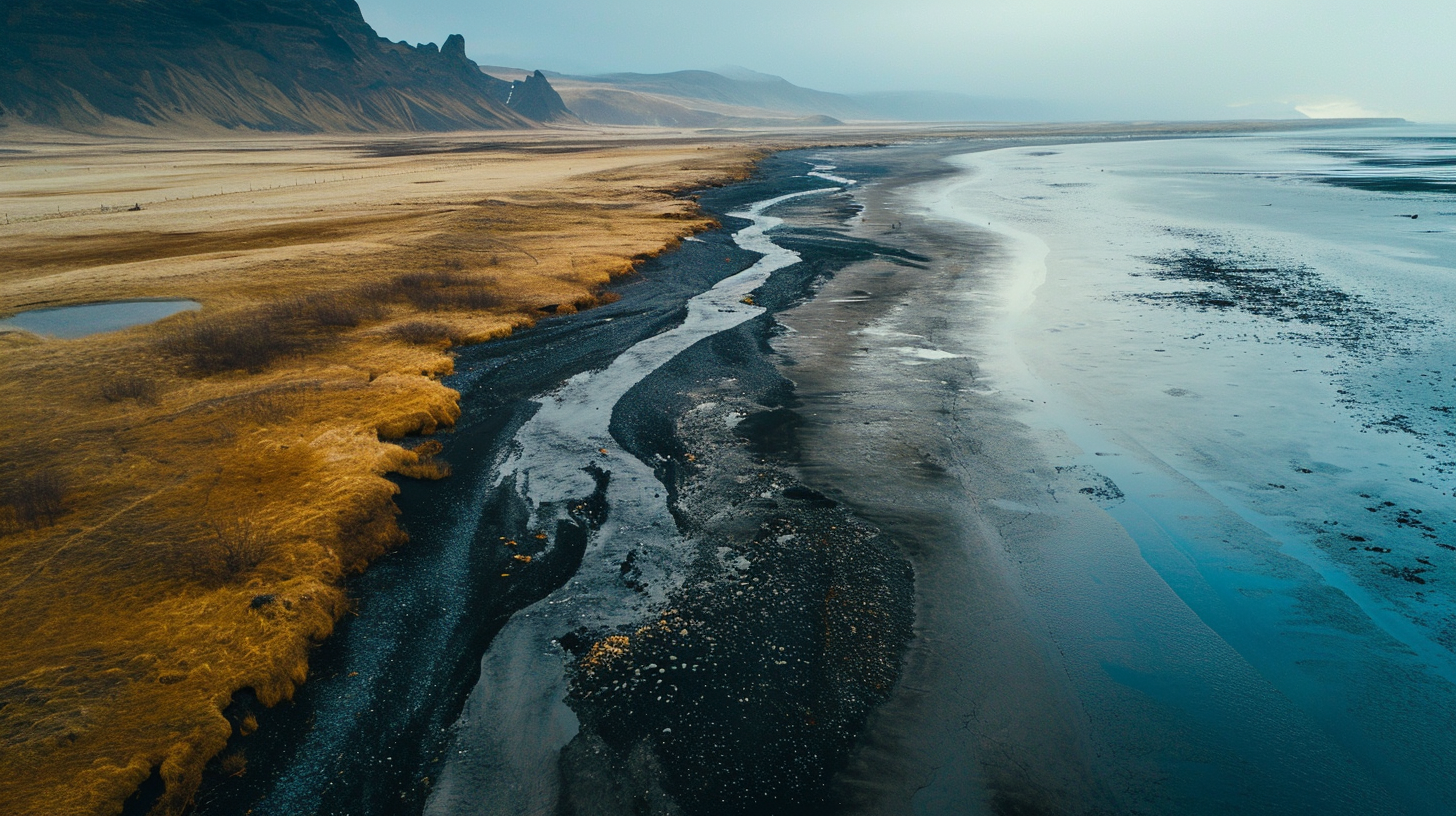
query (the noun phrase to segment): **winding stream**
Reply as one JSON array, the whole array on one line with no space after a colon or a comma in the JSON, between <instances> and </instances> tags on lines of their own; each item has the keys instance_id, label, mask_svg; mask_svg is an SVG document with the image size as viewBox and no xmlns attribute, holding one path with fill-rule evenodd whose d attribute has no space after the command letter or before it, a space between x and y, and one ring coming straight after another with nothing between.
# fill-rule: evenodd
<instances>
[{"instance_id":1,"label":"winding stream","mask_svg":"<svg viewBox=\"0 0 1456 816\"><path fill-rule=\"evenodd\" d=\"M425 811L430 814L518 814L553 812L557 803L559 753L577 732L576 717L566 705L565 653L551 641L581 627L603 629L638 621L680 585L692 548L678 536L663 487L650 466L618 448L608 428L615 404L638 382L699 341L739 325L764 312L747 297L776 271L798 262L799 254L775 244L768 233L782 222L767 211L790 200L837 191L839 186L783 194L729 215L751 221L732 237L740 248L763 255L757 263L688 301L688 314L682 325L637 343L602 370L580 373L541 401L539 410L517 433L512 451L500 468L493 489L508 485L531 510L533 529L553 547L561 535L596 525L575 576L547 598L516 614L492 643L482 662L480 677L457 724L454 745ZM636 589L620 580L620 566L630 556L640 574ZM589 518L588 501L605 486L605 518ZM834 167L820 166L813 171L819 178L845 184L854 182L825 175ZM509 572L486 580L511 580Z\"/></svg>"}]
</instances>

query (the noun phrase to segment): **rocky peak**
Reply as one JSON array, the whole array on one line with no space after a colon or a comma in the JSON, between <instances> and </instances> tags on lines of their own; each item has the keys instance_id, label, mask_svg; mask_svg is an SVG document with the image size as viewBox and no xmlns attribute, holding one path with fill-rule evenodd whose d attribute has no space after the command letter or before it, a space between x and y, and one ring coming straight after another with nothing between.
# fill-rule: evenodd
<instances>
[{"instance_id":1,"label":"rocky peak","mask_svg":"<svg viewBox=\"0 0 1456 816\"><path fill-rule=\"evenodd\" d=\"M525 79L512 82L508 105L514 110L531 119L542 122L573 118L571 113L558 93L551 85L543 73L538 70Z\"/></svg>"},{"instance_id":2,"label":"rocky peak","mask_svg":"<svg viewBox=\"0 0 1456 816\"><path fill-rule=\"evenodd\" d=\"M466 56L465 47L465 42L463 36L459 34L452 34L448 36L440 50L441 55L449 59L463 63L470 62Z\"/></svg>"}]
</instances>

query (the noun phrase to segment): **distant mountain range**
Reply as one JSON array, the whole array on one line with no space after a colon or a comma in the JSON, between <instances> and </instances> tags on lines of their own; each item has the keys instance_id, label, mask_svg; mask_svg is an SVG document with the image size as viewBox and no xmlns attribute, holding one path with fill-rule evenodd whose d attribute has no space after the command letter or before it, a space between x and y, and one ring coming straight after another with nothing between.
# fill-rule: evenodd
<instances>
[{"instance_id":1,"label":"distant mountain range","mask_svg":"<svg viewBox=\"0 0 1456 816\"><path fill-rule=\"evenodd\" d=\"M306 132L337 131L426 131L537 127L540 123L572 118L545 76L535 72L511 82L484 74L466 57L463 37L451 35L442 47L391 42L375 34L353 0L5 0L0 16L0 124L20 122L79 130L104 130L144 125Z\"/></svg>"},{"instance_id":2,"label":"distant mountain range","mask_svg":"<svg viewBox=\"0 0 1456 816\"><path fill-rule=\"evenodd\" d=\"M547 73L568 107L583 120L594 124L692 127L833 124L846 121L1024 121L1050 119L1050 107L1032 102L978 98L955 93L897 92L863 94L839 94L804 88L779 77L734 66L713 71L693 70L659 74L619 73L588 76ZM489 67L485 69L503 76L520 75L519 69Z\"/></svg>"}]
</instances>

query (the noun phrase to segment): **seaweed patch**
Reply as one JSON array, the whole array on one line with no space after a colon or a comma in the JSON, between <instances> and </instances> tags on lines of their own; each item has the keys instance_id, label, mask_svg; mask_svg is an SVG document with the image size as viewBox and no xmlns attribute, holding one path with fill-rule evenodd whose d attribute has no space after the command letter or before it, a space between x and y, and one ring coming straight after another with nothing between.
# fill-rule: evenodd
<instances>
[{"instance_id":1,"label":"seaweed patch","mask_svg":"<svg viewBox=\"0 0 1456 816\"><path fill-rule=\"evenodd\" d=\"M1303 264L1280 265L1266 258L1243 255L1230 250L1188 249L1142 259L1151 267L1150 271L1132 273L1134 277L1150 277L1156 280L1197 284L1197 288L1160 292L1135 293L1127 296L1146 303L1206 311L1217 310L1235 311L1272 320L1289 327L1282 333L1291 340L1324 345L1337 345L1352 353L1387 348L1389 339L1428 322L1410 319L1379 307L1359 295L1347 293L1324 279L1315 269Z\"/></svg>"}]
</instances>

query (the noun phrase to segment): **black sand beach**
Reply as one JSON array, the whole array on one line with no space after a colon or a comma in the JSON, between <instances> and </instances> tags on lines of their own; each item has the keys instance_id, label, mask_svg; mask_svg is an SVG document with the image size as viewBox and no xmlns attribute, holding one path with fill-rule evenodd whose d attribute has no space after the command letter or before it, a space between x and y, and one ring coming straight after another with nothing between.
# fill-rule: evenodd
<instances>
[{"instance_id":1,"label":"black sand beach","mask_svg":"<svg viewBox=\"0 0 1456 816\"><path fill-rule=\"evenodd\" d=\"M778 273L753 296L766 313L690 349L643 381L618 404L610 427L625 449L656 466L681 533L698 550L692 578L661 619L674 625L603 661L597 658L612 632L562 631L556 645L572 674L571 704L584 726L563 756L563 807L580 812L631 812L636 805L626 787L606 796L602 780L637 781L688 812L804 812L828 809L839 799L830 777L843 767L869 714L894 689L913 618L912 566L892 540L795 475L802 419L792 384L775 369L770 339L780 329L772 315L810 297L818 284L848 263L882 256L913 269L918 259L899 249L841 235L835 225L854 214L847 197L815 197L805 212L828 211L793 244L807 260ZM572 576L591 530L612 508L583 506L578 531L559 534L549 551L531 536L524 510L499 491L474 504L513 434L533 411L530 399L578 372L601 366L628 346L682 319L682 300L756 260L728 240L736 220L725 218L725 230L700 236L619 286L622 301L587 313L552 319L503 341L462 350L451 385L464 393L465 419L443 442L455 476L442 484L406 484L400 502L413 543L356 581L359 610L322 649L316 675L293 703L268 711L239 700L234 717L257 716L264 724L256 736L238 741L251 762L246 777L214 777L199 799L198 812L398 813L421 809L449 741L451 725L478 672L479 657L509 615L544 596ZM769 158L755 182L702 193L703 206L718 214L786 192L832 186L807 176L802 155ZM667 657L689 668L668 700L646 699L623 677ZM634 580L630 560L620 568L623 582Z\"/></svg>"},{"instance_id":2,"label":"black sand beach","mask_svg":"<svg viewBox=\"0 0 1456 816\"><path fill-rule=\"evenodd\" d=\"M859 201L844 192L779 205L776 242L804 256L753 295L765 314L692 347L631 390L613 413L611 433L633 455L656 466L679 530L700 551L685 589L624 649L609 638L638 632L564 631L556 641L581 730L562 754L560 778L533 781L559 791L560 813L726 813L1095 812L1108 797L1094 780L1076 701L1018 591L1010 558L966 482L1001 496L1043 490L1039 477L1018 471L1026 456L1014 422L993 412L970 417L964 391L976 383L974 363L962 358L935 364L935 379L907 378L900 366L855 366L867 351L842 331L817 331L840 322L863 326L889 309L923 309L933 338L937 295L950 277L981 274L979 260L996 249L905 222L891 201L898 189L951 172L938 158L967 150L963 142L836 153L840 173L860 182ZM578 372L603 366L626 347L679 321L684 299L754 262L728 238L739 222L725 217L725 230L700 236L617 287L623 300L591 312L547 320L506 340L462 350L450 385L464 393L465 418L442 442L455 475L442 484L405 484L400 503L413 542L356 581L359 610L320 651L317 673L293 703L268 711L239 700L233 716L258 716L263 728L238 742L251 762L246 777L213 776L199 799L198 813L420 813L451 747L451 727L479 673L479 657L511 614L545 597L575 572L590 532L612 509L584 495L579 531L543 551L530 536L527 512L498 491L482 490L538 396ZM833 184L803 175L816 164L811 151L770 157L753 181L700 195L705 208L719 214L785 193ZM644 666L674 668L667 696L635 683ZM441 811L496 812L486 803L449 802ZM634 581L633 564L623 561L620 580Z\"/></svg>"},{"instance_id":3,"label":"black sand beach","mask_svg":"<svg viewBox=\"0 0 1456 816\"><path fill-rule=\"evenodd\" d=\"M976 339L1005 249L993 236L924 217L906 193L953 171L941 158L1001 144L952 141L774 155L750 182L701 193L702 204L725 223L618 285L621 301L583 314L554 318L504 341L461 350L452 386L464 393L465 418L442 442L456 476L440 484L407 484L400 502L413 542L356 581L359 611L321 651L318 672L293 704L262 712L240 700L234 716L258 715L264 728L239 743L251 760L246 777L211 779L198 813L469 814L825 814L1398 813L1277 691L1192 613L1144 559L1129 531L1104 510L1122 499L1118 487L1098 472L1053 462L1058 439L1030 432L1010 400L983 381ZM650 372L610 407L610 444L567 453L583 486L549 518L523 502L519 474L503 479L521 430L568 378L605 367L627 349L684 321L684 302L757 261L732 240L749 222L726 216L759 201L818 189L774 206L773 242L802 256L745 297L764 312L693 344ZM1230 704L1251 700L1273 715L1217 733L1199 729L1207 694ZM1109 655L1197 686L1162 699L1108 663ZM575 609L605 591L626 600L622 610ZM661 518L640 519L624 495L660 502ZM1117 591L1137 595L1123 610Z\"/></svg>"}]
</instances>

